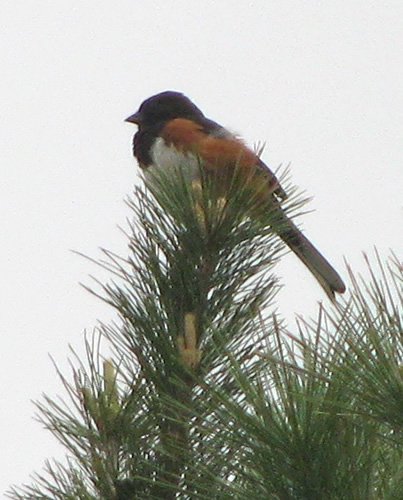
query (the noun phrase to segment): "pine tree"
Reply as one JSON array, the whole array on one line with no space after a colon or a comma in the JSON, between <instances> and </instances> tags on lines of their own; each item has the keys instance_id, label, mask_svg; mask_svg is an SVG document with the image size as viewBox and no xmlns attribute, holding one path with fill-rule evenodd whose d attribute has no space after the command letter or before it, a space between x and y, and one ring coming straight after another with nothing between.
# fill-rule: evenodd
<instances>
[{"instance_id":1,"label":"pine tree","mask_svg":"<svg viewBox=\"0 0 403 500\"><path fill-rule=\"evenodd\" d=\"M65 462L47 462L44 472L35 476L33 485L12 489L8 495L14 499L80 499L85 500L180 499L365 500L403 499L403 390L402 301L403 266L394 255L385 262L378 255L376 265L367 263L372 274L369 281L359 281L350 269L352 292L337 305L321 306L316 322L299 321L298 332L289 332L274 310L278 283L272 268L284 251L272 230L279 222L274 208L258 207L251 193L238 181L236 173L226 199L215 197L213 183L203 179L201 185L190 185L179 167L174 177L157 171L147 189L138 187L128 204L133 213L129 231L129 256L124 259L106 250L102 263L114 277L94 293L118 311L120 322L102 327L85 340L87 357L83 361L73 352L71 377L59 373L68 397L64 402L47 396L38 405L41 421L67 449ZM300 213L305 202L293 191L284 209L289 215ZM101 343L109 349L105 359Z\"/></svg>"}]
</instances>

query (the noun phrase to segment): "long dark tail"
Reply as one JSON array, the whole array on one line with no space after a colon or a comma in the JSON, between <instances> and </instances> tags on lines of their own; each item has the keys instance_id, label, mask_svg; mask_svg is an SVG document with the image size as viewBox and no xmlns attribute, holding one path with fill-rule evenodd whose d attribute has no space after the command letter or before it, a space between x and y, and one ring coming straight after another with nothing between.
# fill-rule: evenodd
<instances>
[{"instance_id":1,"label":"long dark tail","mask_svg":"<svg viewBox=\"0 0 403 500\"><path fill-rule=\"evenodd\" d=\"M302 233L290 219L283 213L281 213L278 235L306 266L315 277L331 300L334 300L335 292L339 293L343 293L346 289L343 281L337 272L314 246Z\"/></svg>"}]
</instances>

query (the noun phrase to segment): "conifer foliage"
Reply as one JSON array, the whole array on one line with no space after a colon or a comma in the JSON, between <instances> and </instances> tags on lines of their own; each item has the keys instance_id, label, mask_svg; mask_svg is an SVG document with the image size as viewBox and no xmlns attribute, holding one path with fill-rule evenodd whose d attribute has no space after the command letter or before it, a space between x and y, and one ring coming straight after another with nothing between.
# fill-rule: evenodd
<instances>
[{"instance_id":1,"label":"conifer foliage","mask_svg":"<svg viewBox=\"0 0 403 500\"><path fill-rule=\"evenodd\" d=\"M129 230L129 254L125 259L105 250L102 263L114 278L95 293L119 312L119 323L103 326L85 341L87 357L83 361L74 352L71 360L72 376L59 373L66 390L66 399L46 397L38 404L40 419L67 450L65 462L47 462L44 472L35 476L33 484L11 489L9 498L52 500L216 499L333 500L403 499L403 336L402 304L403 267L396 256L369 264L370 279L360 282L350 270L352 286L348 296L338 306L321 307L316 321L299 321L298 332L289 332L274 312L274 301L279 285L272 268L284 250L272 231L279 222L275 207L258 207L252 193L237 180L237 172L225 198L215 196L213 180L202 179L201 184L191 184L179 166L175 174L155 171L146 188L137 188L128 204L133 214ZM289 214L299 214L305 202L293 192L283 209ZM102 346L109 351L104 358Z\"/></svg>"}]
</instances>

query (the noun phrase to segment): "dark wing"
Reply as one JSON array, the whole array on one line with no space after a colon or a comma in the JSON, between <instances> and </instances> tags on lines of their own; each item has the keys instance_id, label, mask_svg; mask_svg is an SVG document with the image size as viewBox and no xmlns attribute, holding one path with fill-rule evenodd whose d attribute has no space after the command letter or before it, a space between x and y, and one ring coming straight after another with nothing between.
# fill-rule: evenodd
<instances>
[{"instance_id":1,"label":"dark wing","mask_svg":"<svg viewBox=\"0 0 403 500\"><path fill-rule=\"evenodd\" d=\"M183 118L177 118L167 122L161 132L161 136L167 144L182 152L196 154L203 162L204 168L211 171L221 169L229 171L236 167L241 169L241 173L245 176L245 183L261 182L262 174L267 182L266 198L270 198L274 192L279 198L284 199L286 195L274 173L238 138L216 123L210 120L204 119L199 122Z\"/></svg>"}]
</instances>

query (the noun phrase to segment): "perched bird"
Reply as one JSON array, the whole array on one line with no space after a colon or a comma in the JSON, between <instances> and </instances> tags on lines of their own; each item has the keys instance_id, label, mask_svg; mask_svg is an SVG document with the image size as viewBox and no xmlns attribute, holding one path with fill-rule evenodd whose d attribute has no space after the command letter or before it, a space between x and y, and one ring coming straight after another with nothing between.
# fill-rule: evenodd
<instances>
[{"instance_id":1,"label":"perched bird","mask_svg":"<svg viewBox=\"0 0 403 500\"><path fill-rule=\"evenodd\" d=\"M229 183L236 167L247 184L258 193L258 199L265 203L277 203L282 224L276 230L278 235L308 268L318 281L329 297L333 299L336 292L341 293L345 292L345 285L337 272L285 214L279 205L287 196L274 174L253 151L246 146L239 138L220 125L204 116L201 110L189 99L180 92L166 91L153 96L143 102L137 112L128 117L125 121L136 124L139 128L133 139L133 153L141 168L146 170L156 165L165 169L186 165L187 174L192 181L200 174L199 168L208 173L218 174L219 182L225 186L226 179Z\"/></svg>"}]
</instances>

